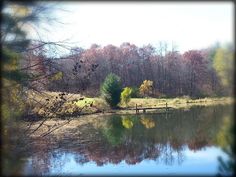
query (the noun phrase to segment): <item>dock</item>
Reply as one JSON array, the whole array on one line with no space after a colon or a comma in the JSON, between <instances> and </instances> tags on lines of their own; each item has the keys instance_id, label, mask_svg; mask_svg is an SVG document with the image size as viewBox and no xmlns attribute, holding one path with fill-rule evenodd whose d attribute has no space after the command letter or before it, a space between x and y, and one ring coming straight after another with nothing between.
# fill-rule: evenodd
<instances>
[{"instance_id":1,"label":"dock","mask_svg":"<svg viewBox=\"0 0 236 177\"><path fill-rule=\"evenodd\" d=\"M146 111L147 110L163 110L163 109L167 111L170 111L168 110L172 108L173 107L168 107L167 103L166 102L166 106L162 107L138 107L136 103L136 107L134 108L126 108L126 110L135 110L137 114L138 113L140 112L138 111L143 111L144 114Z\"/></svg>"}]
</instances>

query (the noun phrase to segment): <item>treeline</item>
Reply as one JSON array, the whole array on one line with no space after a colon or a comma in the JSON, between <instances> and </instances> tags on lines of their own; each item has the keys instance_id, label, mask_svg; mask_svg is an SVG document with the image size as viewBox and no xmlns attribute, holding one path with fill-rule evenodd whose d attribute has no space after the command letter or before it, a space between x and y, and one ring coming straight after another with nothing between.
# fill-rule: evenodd
<instances>
[{"instance_id":1,"label":"treeline","mask_svg":"<svg viewBox=\"0 0 236 177\"><path fill-rule=\"evenodd\" d=\"M201 50L190 50L182 54L175 50L169 51L158 49L150 45L139 47L133 44L128 43L124 43L118 47L113 45L101 47L97 45L93 45L88 49L76 48L72 49L70 55L52 60L47 58L41 54L35 57L43 60L43 67L39 68L49 75L56 75L61 77L54 79L48 79L43 81L45 89L52 91L62 91L76 93L81 92L90 96L98 96L101 84L109 73L114 73L120 77L124 87L139 87L145 79L153 81L154 92L151 96L156 97L173 97L187 95L193 97L216 96L228 95L232 94L233 87L234 63L234 47L231 45L223 46L217 45ZM31 53L31 58L34 58Z\"/></svg>"}]
</instances>

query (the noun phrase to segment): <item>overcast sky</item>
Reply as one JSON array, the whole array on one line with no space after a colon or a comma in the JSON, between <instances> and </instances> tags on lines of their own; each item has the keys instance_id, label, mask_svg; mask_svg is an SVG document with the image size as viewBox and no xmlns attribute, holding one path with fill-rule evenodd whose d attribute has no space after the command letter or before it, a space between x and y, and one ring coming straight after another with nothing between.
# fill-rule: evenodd
<instances>
[{"instance_id":1,"label":"overcast sky","mask_svg":"<svg viewBox=\"0 0 236 177\"><path fill-rule=\"evenodd\" d=\"M56 14L58 20L66 24L62 25L52 25L49 33L44 33L48 39L57 41L67 39L84 48L89 48L94 43L102 45L112 44L118 46L124 42L128 42L136 44L138 46L149 44L157 45L161 41L165 41L171 44L173 42L178 46L178 50L181 52L192 49L200 49L218 42L224 43L229 42L233 42L234 36L234 26L233 21L234 15L234 6L233 2L214 2L210 3L202 2L191 2L187 3L181 2L170 2L166 3L162 2L131 2L127 3L121 2L72 2L67 3L65 1L57 6L68 11L58 11Z\"/></svg>"}]
</instances>

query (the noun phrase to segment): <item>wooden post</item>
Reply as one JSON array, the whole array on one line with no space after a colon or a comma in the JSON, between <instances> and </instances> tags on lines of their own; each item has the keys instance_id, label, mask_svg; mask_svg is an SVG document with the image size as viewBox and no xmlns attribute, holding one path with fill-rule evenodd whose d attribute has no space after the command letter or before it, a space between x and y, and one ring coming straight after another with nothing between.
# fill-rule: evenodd
<instances>
[{"instance_id":1,"label":"wooden post","mask_svg":"<svg viewBox=\"0 0 236 177\"><path fill-rule=\"evenodd\" d=\"M136 114L137 112L137 103L136 105Z\"/></svg>"},{"instance_id":2,"label":"wooden post","mask_svg":"<svg viewBox=\"0 0 236 177\"><path fill-rule=\"evenodd\" d=\"M167 101L166 103L166 114L165 118L167 119L167 109L168 111L167 106Z\"/></svg>"}]
</instances>

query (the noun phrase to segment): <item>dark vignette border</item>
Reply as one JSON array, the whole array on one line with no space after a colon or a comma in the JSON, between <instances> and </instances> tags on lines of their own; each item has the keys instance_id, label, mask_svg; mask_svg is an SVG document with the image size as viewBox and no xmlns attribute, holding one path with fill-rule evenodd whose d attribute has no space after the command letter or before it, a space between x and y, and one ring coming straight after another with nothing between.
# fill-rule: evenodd
<instances>
[{"instance_id":1,"label":"dark vignette border","mask_svg":"<svg viewBox=\"0 0 236 177\"><path fill-rule=\"evenodd\" d=\"M4 0L0 2L0 7L2 11L3 6L3 1L5 2L27 2L32 1L53 2L91 2L89 3L95 2L99 2L103 3L108 2L119 2L124 3L128 2L137 3L142 2L148 3L153 2L151 3L166 2L171 3L176 2L183 3L200 2L198 3L211 2L232 2L234 6L233 28L234 34L233 41L234 47L235 49L235 15L236 17L235 8L235 1L231 0L206 0L208 1L202 0ZM0 139L0 151L1 155L0 162L0 176L4 177L2 173L2 136L2 125L1 123L2 119L0 119L0 130L1 134ZM233 95L235 99L236 97L236 70L235 65L236 67L236 53L234 50L234 85L233 83L234 90ZM0 88L2 88L2 81L1 77L2 73L2 65L1 61L2 51L2 44L0 43L1 50L0 51ZM234 124L233 128L234 136L236 135L236 124L235 126L236 121L235 117L236 113L236 106L234 101L234 114L233 112L234 120ZM109 175L84 175L82 176L101 177L107 176L112 176L116 177L121 175L113 175L111 174ZM236 160L236 143L234 140L233 149L235 158ZM209 176L207 175L172 175L175 176ZM139 174L141 175L122 175L123 176L140 176L138 177L146 176L148 176L144 174ZM147 175L150 176L173 176L171 175ZM2 103L2 93L0 93L0 103ZM1 13L0 20L0 26L1 28L2 15ZM236 165L234 168L234 174L236 174ZM64 175L58 175L54 177L61 177ZM0 115L2 115L1 108L0 110Z\"/></svg>"}]
</instances>

